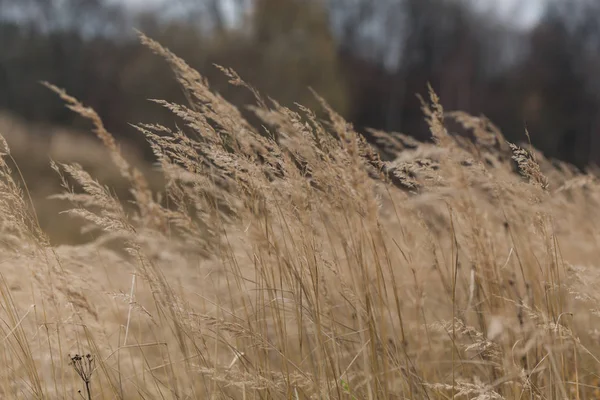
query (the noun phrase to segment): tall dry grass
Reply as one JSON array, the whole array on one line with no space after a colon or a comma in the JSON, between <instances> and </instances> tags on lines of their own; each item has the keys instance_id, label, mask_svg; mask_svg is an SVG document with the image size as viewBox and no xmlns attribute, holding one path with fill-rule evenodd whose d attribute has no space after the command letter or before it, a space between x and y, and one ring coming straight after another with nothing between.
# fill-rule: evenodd
<instances>
[{"instance_id":1,"label":"tall dry grass","mask_svg":"<svg viewBox=\"0 0 600 400\"><path fill-rule=\"evenodd\" d=\"M507 143L497 128L487 119L444 110L432 89L422 108L436 143L417 143L404 136L375 132L381 146L396 156L395 161L382 161L375 150L321 99L328 120L319 120L312 111L299 105L296 112L262 96L232 71L221 68L232 84L253 92L257 103L249 108L264 123L260 131L245 120L240 111L212 91L204 78L178 57L142 34L141 41L170 64L190 103L186 105L155 101L174 113L174 127L145 124L134 125L152 147L165 182L163 190L153 191L145 173L130 163L97 114L55 86L49 85L73 111L90 120L130 192L132 207L78 164L52 162L65 191L53 198L71 205L65 218L76 217L97 240L79 245L53 245L45 232L7 146L3 144L0 166L0 226L2 230L0 384L2 398L185 399L409 399L591 399L597 397L599 290L597 209L600 189L595 175L581 175L568 166L549 162L532 149ZM449 131L450 125L462 128L463 136Z\"/></svg>"}]
</instances>

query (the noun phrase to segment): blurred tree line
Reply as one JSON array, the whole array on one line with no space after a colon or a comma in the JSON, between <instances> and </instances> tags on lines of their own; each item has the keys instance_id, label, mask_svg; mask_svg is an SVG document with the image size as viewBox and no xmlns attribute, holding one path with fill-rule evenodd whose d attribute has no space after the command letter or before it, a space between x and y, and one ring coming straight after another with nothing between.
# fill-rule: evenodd
<instances>
[{"instance_id":1,"label":"blurred tree line","mask_svg":"<svg viewBox=\"0 0 600 400\"><path fill-rule=\"evenodd\" d=\"M308 87L312 87L360 130L372 128L406 133L425 140L429 135L415 94L424 93L430 81L446 108L486 115L502 128L509 140L524 140L526 126L535 146L551 157L561 158L582 167L592 163L600 164L600 17L600 2L593 0L549 0L542 18L529 29L514 29L495 16L475 9L469 0L172 0L147 12L130 12L116 1L92 0L0 0L0 109L9 110L29 120L79 126L81 122L38 82L45 79L63 88L97 110L113 133L131 141L139 136L126 124L137 121L170 123L173 117L145 99L157 98L186 102L166 65L137 42L132 26L164 44L207 77L215 89L237 105L251 102L248 92L229 86L213 63L234 68L240 76L266 94L289 106L296 102L309 106L317 106Z\"/></svg>"}]
</instances>

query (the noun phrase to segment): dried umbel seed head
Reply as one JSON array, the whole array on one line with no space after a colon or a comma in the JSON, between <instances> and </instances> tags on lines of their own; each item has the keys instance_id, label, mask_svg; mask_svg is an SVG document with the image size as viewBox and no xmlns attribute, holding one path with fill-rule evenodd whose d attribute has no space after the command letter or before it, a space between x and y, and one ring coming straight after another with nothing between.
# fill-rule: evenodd
<instances>
[{"instance_id":1,"label":"dried umbel seed head","mask_svg":"<svg viewBox=\"0 0 600 400\"><path fill-rule=\"evenodd\" d=\"M89 353L85 355L76 354L73 356L69 355L70 363L73 367L77 373L86 384L90 382L93 373L95 369L95 358Z\"/></svg>"}]
</instances>

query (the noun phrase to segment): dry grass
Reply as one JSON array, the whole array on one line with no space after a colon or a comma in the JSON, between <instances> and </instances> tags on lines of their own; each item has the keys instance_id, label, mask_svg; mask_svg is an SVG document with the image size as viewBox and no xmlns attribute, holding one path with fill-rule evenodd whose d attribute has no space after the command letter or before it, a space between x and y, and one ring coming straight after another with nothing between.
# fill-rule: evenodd
<instances>
[{"instance_id":1,"label":"dry grass","mask_svg":"<svg viewBox=\"0 0 600 400\"><path fill-rule=\"evenodd\" d=\"M21 176L16 176L19 185L26 189L34 205L40 225L53 244L78 244L90 241L94 236L81 234L81 221L65 218L59 215L68 208L68 204L57 201L48 201L48 197L61 191L61 181L51 166L50 161L79 164L102 184L109 186L116 196L125 202L131 198L127 181L121 178L117 166L110 162L110 154L100 141L85 132L81 132L39 124L35 125L22 120L12 115L0 112L0 131L10 148L11 158L8 163L13 166L18 165ZM121 144L122 150L130 162L138 167L148 178L153 190L161 190L164 186L160 172L154 169L148 162L143 160L141 153L130 145Z\"/></svg>"},{"instance_id":2,"label":"dry grass","mask_svg":"<svg viewBox=\"0 0 600 400\"><path fill-rule=\"evenodd\" d=\"M0 166L0 219L2 255L0 317L1 394L3 398L184 399L391 399L590 399L597 398L599 290L597 210L600 188L594 175L579 175L568 166L552 164L531 149L507 143L496 127L484 118L444 110L433 90L422 106L436 144L415 143L402 136L377 132L380 142L397 155L395 161L382 161L360 135L322 101L330 119L319 121L312 111L300 106L298 113L265 99L231 71L223 68L231 83L251 90L257 101L251 109L264 123L264 132L248 124L237 109L211 91L205 79L169 51L142 35L142 42L169 62L190 103L185 105L156 101L176 115L176 128L146 124L136 126L152 146L165 182L161 191L153 190L146 173L126 158L95 112L50 84L72 110L89 119L130 192L134 207L129 207L82 165L52 162L65 187L58 198L71 204L69 215L84 222L83 230L94 233L95 241L77 245L54 245L39 221L6 144ZM469 134L459 136L447 130L449 119Z\"/></svg>"}]
</instances>

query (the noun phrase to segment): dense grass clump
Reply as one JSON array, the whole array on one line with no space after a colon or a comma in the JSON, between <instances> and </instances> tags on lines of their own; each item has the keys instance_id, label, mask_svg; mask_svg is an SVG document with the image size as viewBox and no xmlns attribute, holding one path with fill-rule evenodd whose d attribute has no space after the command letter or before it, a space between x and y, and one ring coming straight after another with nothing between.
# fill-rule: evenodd
<instances>
[{"instance_id":1,"label":"dense grass clump","mask_svg":"<svg viewBox=\"0 0 600 400\"><path fill-rule=\"evenodd\" d=\"M432 89L422 106L435 143L417 143L404 136L373 132L382 148L396 159L387 161L321 99L326 121L301 105L296 112L262 96L232 71L222 68L231 83L251 91L257 103L249 108L262 122L261 131L245 120L240 111L212 91L204 78L175 55L142 34L142 42L169 62L190 103L155 102L174 113L174 127L145 124L135 126L152 147L164 184L161 190L127 159L96 113L50 84L73 111L90 120L131 194L127 202L78 164L52 162L65 191L53 198L70 203L69 215L85 222L82 229L95 240L73 245L55 245L43 229L6 144L2 144L0 214L2 258L0 348L3 365L0 383L2 398L179 399L514 399L595 399L600 335L595 326L600 306L597 215L600 187L594 174L582 175L568 166L547 161L533 149L508 143L488 119L444 110ZM461 129L461 135L449 131L450 122Z\"/></svg>"}]
</instances>

